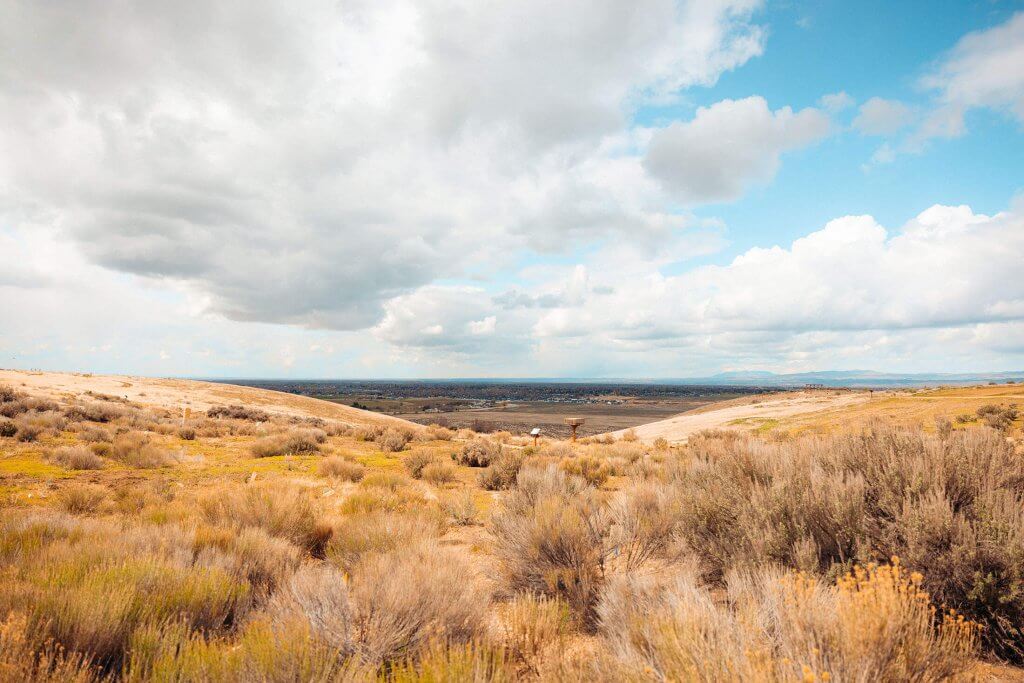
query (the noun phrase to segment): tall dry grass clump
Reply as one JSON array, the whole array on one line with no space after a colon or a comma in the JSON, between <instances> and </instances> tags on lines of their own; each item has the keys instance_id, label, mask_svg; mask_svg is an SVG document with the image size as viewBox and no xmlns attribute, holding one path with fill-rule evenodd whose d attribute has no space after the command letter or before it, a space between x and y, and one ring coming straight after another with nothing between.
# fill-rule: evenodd
<instances>
[{"instance_id":1,"label":"tall dry grass clump","mask_svg":"<svg viewBox=\"0 0 1024 683\"><path fill-rule=\"evenodd\" d=\"M385 452L398 452L403 451L412 438L412 434L407 430L389 427L375 439L375 443Z\"/></svg>"},{"instance_id":2,"label":"tall dry grass clump","mask_svg":"<svg viewBox=\"0 0 1024 683\"><path fill-rule=\"evenodd\" d=\"M330 456L321 461L318 467L318 471L321 476L332 478L344 481L357 482L361 481L365 475L366 469L363 465L339 456Z\"/></svg>"},{"instance_id":3,"label":"tall dry grass clump","mask_svg":"<svg viewBox=\"0 0 1024 683\"><path fill-rule=\"evenodd\" d=\"M857 567L832 586L803 573L766 570L735 575L729 583L729 603L717 602L691 571L674 576L626 574L612 579L599 607L601 636L607 644L608 655L596 661L599 679L823 681L831 680L942 681L966 676L974 665L978 627L958 615L940 613L920 587L921 577L893 565Z\"/></svg>"},{"instance_id":4,"label":"tall dry grass clump","mask_svg":"<svg viewBox=\"0 0 1024 683\"><path fill-rule=\"evenodd\" d=\"M286 432L265 437L255 442L249 449L254 457L270 457L286 455L301 455L318 453L322 444L326 441L327 435L322 429L294 429Z\"/></svg>"},{"instance_id":5,"label":"tall dry grass clump","mask_svg":"<svg viewBox=\"0 0 1024 683\"><path fill-rule=\"evenodd\" d=\"M382 661L408 654L436 637L452 643L469 642L483 635L486 613L490 603L489 592L459 553L430 543L422 543L388 552L368 555L353 569L349 592L354 603L354 629L356 643L364 658L373 661Z\"/></svg>"},{"instance_id":6,"label":"tall dry grass clump","mask_svg":"<svg viewBox=\"0 0 1024 683\"><path fill-rule=\"evenodd\" d=\"M705 435L691 441L689 463L670 472L673 493L682 503L677 533L702 552L705 579L720 580L730 568L778 564L833 576L841 575L856 562L865 563L895 555L926 577L923 588L939 602L956 609L984 626L981 636L986 647L998 655L1018 662L1024 658L1024 521L1024 461L1000 433L987 429L949 430L933 436L923 432L879 426L860 435L805 439L772 444L748 437Z\"/></svg>"},{"instance_id":7,"label":"tall dry grass clump","mask_svg":"<svg viewBox=\"0 0 1024 683\"><path fill-rule=\"evenodd\" d=\"M76 470L98 470L105 467L105 461L88 448L82 445L61 447L48 454L48 460L66 468Z\"/></svg>"},{"instance_id":8,"label":"tall dry grass clump","mask_svg":"<svg viewBox=\"0 0 1024 683\"><path fill-rule=\"evenodd\" d=\"M382 510L348 515L334 522L332 535L326 547L326 555L329 561L349 573L365 555L387 553L406 547L414 546L440 535L443 531L439 518L422 510L414 512L390 512Z\"/></svg>"},{"instance_id":9,"label":"tall dry grass clump","mask_svg":"<svg viewBox=\"0 0 1024 683\"><path fill-rule=\"evenodd\" d=\"M502 454L502 449L501 445L487 439L476 438L464 445L461 450L451 456L460 465L472 467L487 467Z\"/></svg>"},{"instance_id":10,"label":"tall dry grass clump","mask_svg":"<svg viewBox=\"0 0 1024 683\"><path fill-rule=\"evenodd\" d=\"M72 483L62 488L57 495L58 507L66 512L73 514L83 514L96 512L109 495L108 490L102 486L84 483Z\"/></svg>"},{"instance_id":11,"label":"tall dry grass clump","mask_svg":"<svg viewBox=\"0 0 1024 683\"><path fill-rule=\"evenodd\" d=\"M513 590L537 593L563 599L584 623L590 623L594 616L593 610L605 577L606 550L604 540L609 521L594 489L581 479L564 473L555 466L544 468L526 468L520 471L516 487L510 491L492 516L491 528L495 538L495 550L509 585Z\"/></svg>"},{"instance_id":12,"label":"tall dry grass clump","mask_svg":"<svg viewBox=\"0 0 1024 683\"><path fill-rule=\"evenodd\" d=\"M218 489L206 492L199 499L199 508L208 522L241 530L250 527L261 529L271 535L288 540L316 557L322 556L331 532L330 527L322 519L320 508L308 490L301 486L286 482L266 482Z\"/></svg>"},{"instance_id":13,"label":"tall dry grass clump","mask_svg":"<svg viewBox=\"0 0 1024 683\"><path fill-rule=\"evenodd\" d=\"M166 449L154 444L149 436L140 432L128 432L115 438L109 450L109 457L125 465L141 469L152 469L169 466L178 462L178 457Z\"/></svg>"},{"instance_id":14,"label":"tall dry grass clump","mask_svg":"<svg viewBox=\"0 0 1024 683\"><path fill-rule=\"evenodd\" d=\"M425 468L437 462L438 458L435 454L430 451L424 450L415 450L406 455L402 460L403 465L413 479L420 479Z\"/></svg>"},{"instance_id":15,"label":"tall dry grass clump","mask_svg":"<svg viewBox=\"0 0 1024 683\"><path fill-rule=\"evenodd\" d=\"M0 681L7 683L91 683L101 676L97 668L90 665L88 659L79 654L66 652L60 645L47 640L40 644L34 641L29 634L29 622L23 614L9 614L0 624Z\"/></svg>"},{"instance_id":16,"label":"tall dry grass clump","mask_svg":"<svg viewBox=\"0 0 1024 683\"><path fill-rule=\"evenodd\" d=\"M125 528L109 521L83 521L55 516L2 518L3 559L7 565L4 590L0 592L0 614L21 613L27 620L26 632L39 649L52 642L67 652L80 654L111 672L122 666L133 631L143 624L177 620L188 630L215 630L237 617L248 603L249 586L215 564L198 564L187 534L171 528Z\"/></svg>"}]
</instances>

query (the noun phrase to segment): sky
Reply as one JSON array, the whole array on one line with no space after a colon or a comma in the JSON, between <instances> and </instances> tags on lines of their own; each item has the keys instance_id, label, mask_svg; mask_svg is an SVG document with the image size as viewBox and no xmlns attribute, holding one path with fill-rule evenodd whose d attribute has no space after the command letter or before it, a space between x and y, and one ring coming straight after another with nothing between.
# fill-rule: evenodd
<instances>
[{"instance_id":1,"label":"sky","mask_svg":"<svg viewBox=\"0 0 1024 683\"><path fill-rule=\"evenodd\" d=\"M981 372L1024 369L1024 0L893 2L698 0L331 0L161 3L105 0L48 3L0 0L0 363L0 367L193 377L370 378L511 377L678 378L741 370L784 372L855 369L895 372Z\"/></svg>"}]
</instances>

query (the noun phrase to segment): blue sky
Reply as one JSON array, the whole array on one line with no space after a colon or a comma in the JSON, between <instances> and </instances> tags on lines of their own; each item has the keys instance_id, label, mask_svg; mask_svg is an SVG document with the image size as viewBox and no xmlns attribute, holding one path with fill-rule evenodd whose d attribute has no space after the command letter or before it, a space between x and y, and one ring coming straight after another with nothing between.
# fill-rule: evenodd
<instances>
[{"instance_id":1,"label":"blue sky","mask_svg":"<svg viewBox=\"0 0 1024 683\"><path fill-rule=\"evenodd\" d=\"M899 226L930 204L968 204L983 214L1002 211L1024 186L1024 138L1020 121L1002 112L975 110L968 115L969 136L932 143L924 153L904 155L895 163L861 169L885 139L848 130L814 148L790 155L771 184L751 191L740 201L702 208L698 214L721 217L728 225L732 246L715 256L722 261L753 245L785 244L838 215L868 213L886 226ZM714 88L692 90L686 106L638 112L639 120L692 115L693 109L727 98L741 98L753 93L764 95L772 107L787 105L797 108L812 106L826 93L845 92L860 102L877 96L927 108L933 94L923 89L919 81L965 33L996 26L1024 7L1024 2L792 2L765 12L769 33L765 53L736 70L724 73ZM853 107L836 118L848 127L857 111Z\"/></svg>"},{"instance_id":2,"label":"blue sky","mask_svg":"<svg viewBox=\"0 0 1024 683\"><path fill-rule=\"evenodd\" d=\"M188 376L345 377L547 376L684 377L738 369L786 371L863 368L898 372L995 371L1024 366L1024 2L760 2L756 0L579 0L457 4L444 0L255 2L214 12L199 0L159 11L87 1L59 7L12 2L0 37L0 248L0 366Z\"/></svg>"}]
</instances>

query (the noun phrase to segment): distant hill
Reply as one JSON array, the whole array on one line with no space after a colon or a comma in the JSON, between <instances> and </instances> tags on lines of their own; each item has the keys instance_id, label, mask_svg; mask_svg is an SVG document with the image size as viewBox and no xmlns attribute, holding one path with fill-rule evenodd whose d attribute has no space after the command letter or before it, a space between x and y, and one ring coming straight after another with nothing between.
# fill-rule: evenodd
<instances>
[{"instance_id":1,"label":"distant hill","mask_svg":"<svg viewBox=\"0 0 1024 683\"><path fill-rule=\"evenodd\" d=\"M808 384L835 387L902 387L981 384L988 383L1024 382L1024 370L992 373L958 373L938 374L920 373L912 374L886 373L867 370L850 370L846 371L818 371L798 373L778 374L765 371L733 371L716 374L709 377L674 380L683 384L753 385L783 387L803 386Z\"/></svg>"}]
</instances>

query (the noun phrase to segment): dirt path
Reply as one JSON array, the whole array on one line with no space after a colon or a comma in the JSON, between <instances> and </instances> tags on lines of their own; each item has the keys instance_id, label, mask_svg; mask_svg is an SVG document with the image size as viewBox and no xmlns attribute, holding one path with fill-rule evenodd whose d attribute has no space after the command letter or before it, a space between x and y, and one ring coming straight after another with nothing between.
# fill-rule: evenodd
<instances>
[{"instance_id":1,"label":"dirt path","mask_svg":"<svg viewBox=\"0 0 1024 683\"><path fill-rule=\"evenodd\" d=\"M377 424L394 424L418 431L424 427L404 420L313 398L269 390L203 381L78 373L43 372L0 369L0 383L24 389L35 395L48 395L52 397L79 396L88 391L123 398L142 405L176 409L190 408L194 412L202 412L215 405L241 404L249 407L259 407L273 413L338 420L354 426Z\"/></svg>"},{"instance_id":2,"label":"dirt path","mask_svg":"<svg viewBox=\"0 0 1024 683\"><path fill-rule=\"evenodd\" d=\"M810 413L835 410L866 402L871 398L869 392L851 391L813 391L784 394L774 394L761 400L716 408L711 406L632 428L641 441L651 441L663 437L671 443L684 442L691 435L704 429L726 429L758 426L756 421L785 418ZM610 434L618 439L628 430L619 430ZM741 421L750 421L745 426Z\"/></svg>"}]
</instances>

